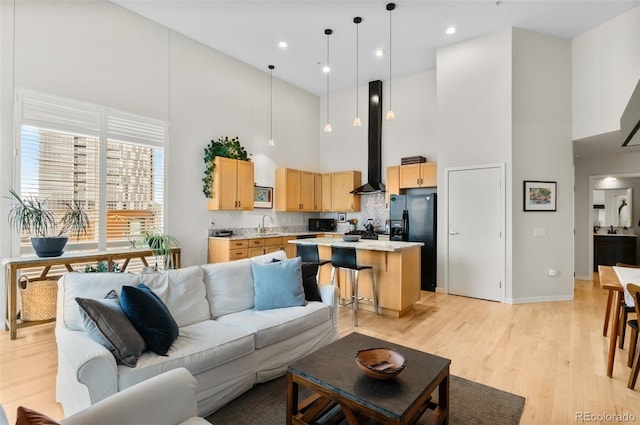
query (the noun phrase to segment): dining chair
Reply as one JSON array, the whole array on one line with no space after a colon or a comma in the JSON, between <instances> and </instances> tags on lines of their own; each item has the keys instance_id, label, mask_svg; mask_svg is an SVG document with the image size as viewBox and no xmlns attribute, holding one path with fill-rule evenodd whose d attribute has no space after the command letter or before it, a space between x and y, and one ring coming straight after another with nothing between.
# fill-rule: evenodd
<instances>
[{"instance_id":1,"label":"dining chair","mask_svg":"<svg viewBox=\"0 0 640 425\"><path fill-rule=\"evenodd\" d=\"M638 377L640 358L640 350L637 349L638 337L638 317L640 317L640 286L630 283L627 285L627 289L634 299L635 303L634 309L636 313L636 319L628 321L628 323L632 330L631 346L630 344L628 365L631 367L631 371L627 388L634 389Z\"/></svg>"},{"instance_id":2,"label":"dining chair","mask_svg":"<svg viewBox=\"0 0 640 425\"><path fill-rule=\"evenodd\" d=\"M626 332L626 325L628 318L628 314L636 312L633 306L627 306L623 299L620 311L621 316L620 318L620 322L618 322L622 324L619 329L619 348L623 349ZM640 268L640 265L629 264L625 263L616 263L616 267L635 268Z\"/></svg>"}]
</instances>

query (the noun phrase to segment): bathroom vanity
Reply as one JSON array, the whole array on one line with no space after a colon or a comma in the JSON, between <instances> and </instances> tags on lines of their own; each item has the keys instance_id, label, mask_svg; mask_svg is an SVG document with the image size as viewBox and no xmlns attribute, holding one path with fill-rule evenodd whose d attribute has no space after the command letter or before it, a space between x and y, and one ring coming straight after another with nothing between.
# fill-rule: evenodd
<instances>
[{"instance_id":1,"label":"bathroom vanity","mask_svg":"<svg viewBox=\"0 0 640 425\"><path fill-rule=\"evenodd\" d=\"M598 265L604 265L613 266L618 263L636 264L636 245L637 235L629 234L594 234L594 245L594 260L593 262L594 272L598 272Z\"/></svg>"}]
</instances>

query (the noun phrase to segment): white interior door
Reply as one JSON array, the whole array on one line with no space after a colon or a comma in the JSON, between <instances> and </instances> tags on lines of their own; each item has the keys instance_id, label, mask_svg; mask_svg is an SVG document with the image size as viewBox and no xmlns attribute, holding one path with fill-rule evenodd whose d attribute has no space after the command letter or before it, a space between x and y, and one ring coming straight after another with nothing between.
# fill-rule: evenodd
<instances>
[{"instance_id":1,"label":"white interior door","mask_svg":"<svg viewBox=\"0 0 640 425\"><path fill-rule=\"evenodd\" d=\"M453 294L498 301L503 301L504 270L505 258L503 222L503 198L502 170L500 166L490 167L458 169L447 170L448 225L447 234L448 242L447 271L449 293Z\"/></svg>"}]
</instances>

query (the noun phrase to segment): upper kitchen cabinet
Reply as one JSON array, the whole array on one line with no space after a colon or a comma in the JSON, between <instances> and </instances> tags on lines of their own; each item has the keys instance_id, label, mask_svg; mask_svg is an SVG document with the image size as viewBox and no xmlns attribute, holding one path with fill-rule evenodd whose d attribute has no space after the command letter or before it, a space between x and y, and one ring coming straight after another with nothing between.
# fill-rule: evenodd
<instances>
[{"instance_id":1,"label":"upper kitchen cabinet","mask_svg":"<svg viewBox=\"0 0 640 425\"><path fill-rule=\"evenodd\" d=\"M400 166L390 166L386 168L386 191L385 195L386 203L387 208L389 208L389 198L391 194L399 194L400 190Z\"/></svg>"},{"instance_id":2,"label":"upper kitchen cabinet","mask_svg":"<svg viewBox=\"0 0 640 425\"><path fill-rule=\"evenodd\" d=\"M337 212L360 211L360 196L349 193L361 185L361 171L346 171L344 172L333 172L331 178L332 191L331 198L331 209Z\"/></svg>"},{"instance_id":3,"label":"upper kitchen cabinet","mask_svg":"<svg viewBox=\"0 0 640 425\"><path fill-rule=\"evenodd\" d=\"M302 212L305 211L315 211L315 199L314 190L315 186L314 173L305 171L287 168L276 168L275 205L276 211Z\"/></svg>"},{"instance_id":4,"label":"upper kitchen cabinet","mask_svg":"<svg viewBox=\"0 0 640 425\"><path fill-rule=\"evenodd\" d=\"M400 188L404 189L409 188L432 187L437 186L437 163L433 162L427 162L415 164L401 165L399 172Z\"/></svg>"},{"instance_id":5,"label":"upper kitchen cabinet","mask_svg":"<svg viewBox=\"0 0 640 425\"><path fill-rule=\"evenodd\" d=\"M254 165L253 162L233 159L217 156L214 161L215 169L213 174L212 197L208 202L208 210L253 210Z\"/></svg>"},{"instance_id":6,"label":"upper kitchen cabinet","mask_svg":"<svg viewBox=\"0 0 640 425\"><path fill-rule=\"evenodd\" d=\"M323 211L322 205L323 197L323 174L319 173L313 173L314 189L314 204L313 211Z\"/></svg>"},{"instance_id":7,"label":"upper kitchen cabinet","mask_svg":"<svg viewBox=\"0 0 640 425\"><path fill-rule=\"evenodd\" d=\"M321 211L326 212L330 212L334 211L332 208L332 173L323 173L322 176L322 198L321 207L322 207Z\"/></svg>"}]
</instances>

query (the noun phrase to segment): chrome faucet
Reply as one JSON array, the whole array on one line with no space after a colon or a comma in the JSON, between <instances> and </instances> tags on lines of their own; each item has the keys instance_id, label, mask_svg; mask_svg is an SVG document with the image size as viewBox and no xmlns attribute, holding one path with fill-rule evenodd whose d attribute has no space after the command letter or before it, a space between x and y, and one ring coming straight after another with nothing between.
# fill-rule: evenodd
<instances>
[{"instance_id":1,"label":"chrome faucet","mask_svg":"<svg viewBox=\"0 0 640 425\"><path fill-rule=\"evenodd\" d=\"M262 222L261 233L265 233L265 218L268 216L272 224L275 224L275 220L270 215L266 214L262 216Z\"/></svg>"}]
</instances>

